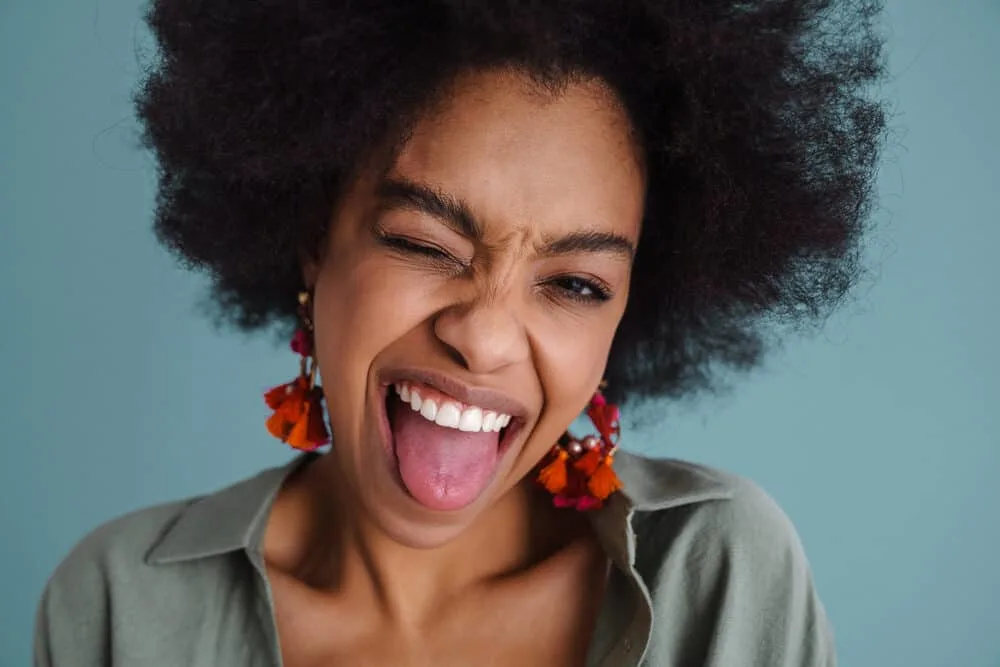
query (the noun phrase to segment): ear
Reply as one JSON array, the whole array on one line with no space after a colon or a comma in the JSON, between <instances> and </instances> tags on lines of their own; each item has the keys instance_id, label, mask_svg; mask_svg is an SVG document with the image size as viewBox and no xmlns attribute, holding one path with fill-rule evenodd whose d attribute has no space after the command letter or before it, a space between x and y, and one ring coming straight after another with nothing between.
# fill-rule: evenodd
<instances>
[{"instance_id":1,"label":"ear","mask_svg":"<svg viewBox=\"0 0 1000 667\"><path fill-rule=\"evenodd\" d=\"M319 270L319 262L314 258L309 258L303 257L301 260L303 283L307 291L312 291L318 278Z\"/></svg>"}]
</instances>

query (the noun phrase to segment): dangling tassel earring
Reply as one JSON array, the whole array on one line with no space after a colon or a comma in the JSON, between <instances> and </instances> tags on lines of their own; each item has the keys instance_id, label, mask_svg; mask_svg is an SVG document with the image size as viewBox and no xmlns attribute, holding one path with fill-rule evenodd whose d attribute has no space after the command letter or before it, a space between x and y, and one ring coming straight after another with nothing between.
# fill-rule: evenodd
<instances>
[{"instance_id":1,"label":"dangling tassel earring","mask_svg":"<svg viewBox=\"0 0 1000 667\"><path fill-rule=\"evenodd\" d=\"M583 511L599 509L608 497L623 487L612 466L620 434L620 413L617 406L609 403L599 390L591 400L586 412L600 435L587 436L581 440L566 432L547 456L537 476L537 482L552 494L555 506Z\"/></svg>"},{"instance_id":2,"label":"dangling tassel earring","mask_svg":"<svg viewBox=\"0 0 1000 667\"><path fill-rule=\"evenodd\" d=\"M299 296L299 313L302 324L296 331L291 341L291 350L300 356L300 375L291 382L274 387L265 393L265 401L274 412L266 423L268 432L294 448L305 451L312 451L329 443L330 437L324 420L322 387L316 385L317 365L313 352L312 336L313 328L309 307L310 297L309 292L301 292Z\"/></svg>"}]
</instances>

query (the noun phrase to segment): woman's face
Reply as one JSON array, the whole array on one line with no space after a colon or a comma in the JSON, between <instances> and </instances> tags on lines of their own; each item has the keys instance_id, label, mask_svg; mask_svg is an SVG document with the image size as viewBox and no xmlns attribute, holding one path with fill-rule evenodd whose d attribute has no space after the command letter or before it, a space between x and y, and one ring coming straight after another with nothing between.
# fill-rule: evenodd
<instances>
[{"instance_id":1,"label":"woman's face","mask_svg":"<svg viewBox=\"0 0 1000 667\"><path fill-rule=\"evenodd\" d=\"M523 480L586 404L600 382L612 339L626 305L631 267L643 210L644 182L626 117L606 88L595 82L573 83L557 96L541 92L518 74L491 72L462 77L446 100L420 121L388 170L363 174L340 201L320 264L305 269L314 291L316 349L334 437L333 452L344 484L371 520L396 540L416 547L446 543Z\"/></svg>"}]
</instances>

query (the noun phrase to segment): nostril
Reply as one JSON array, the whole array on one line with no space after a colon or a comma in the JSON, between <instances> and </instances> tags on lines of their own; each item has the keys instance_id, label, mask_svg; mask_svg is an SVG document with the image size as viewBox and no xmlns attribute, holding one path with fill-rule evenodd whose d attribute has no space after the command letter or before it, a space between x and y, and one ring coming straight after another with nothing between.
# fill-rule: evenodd
<instances>
[{"instance_id":1,"label":"nostril","mask_svg":"<svg viewBox=\"0 0 1000 667\"><path fill-rule=\"evenodd\" d=\"M443 341L442 342L446 353L452 361L459 365L465 370L469 370L470 366L464 355L455 347Z\"/></svg>"}]
</instances>

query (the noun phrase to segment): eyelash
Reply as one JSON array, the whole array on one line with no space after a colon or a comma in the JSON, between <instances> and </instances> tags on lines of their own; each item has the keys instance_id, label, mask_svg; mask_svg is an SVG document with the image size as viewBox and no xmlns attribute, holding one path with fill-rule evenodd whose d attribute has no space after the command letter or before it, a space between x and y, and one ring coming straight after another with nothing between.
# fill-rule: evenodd
<instances>
[{"instance_id":1,"label":"eyelash","mask_svg":"<svg viewBox=\"0 0 1000 667\"><path fill-rule=\"evenodd\" d=\"M607 286L598 281L577 276L562 276L548 280L548 284L558 288L566 298L586 304L597 304L605 302L611 299L613 295ZM589 290L591 294L583 294L584 290Z\"/></svg>"},{"instance_id":2,"label":"eyelash","mask_svg":"<svg viewBox=\"0 0 1000 667\"><path fill-rule=\"evenodd\" d=\"M597 304L605 302L613 298L613 294L608 286L601 281L572 275L554 277L548 280L544 285L553 287L561 292L560 296L575 301L585 304ZM389 248L399 252L421 256L432 260L465 266L462 262L442 249L414 241L405 237L379 233L378 238L379 242Z\"/></svg>"},{"instance_id":3,"label":"eyelash","mask_svg":"<svg viewBox=\"0 0 1000 667\"><path fill-rule=\"evenodd\" d=\"M379 233L378 238L379 242L390 249L409 254L419 255L433 260L463 265L465 264L445 251L437 247L416 242L406 237L389 235L384 233Z\"/></svg>"}]
</instances>

